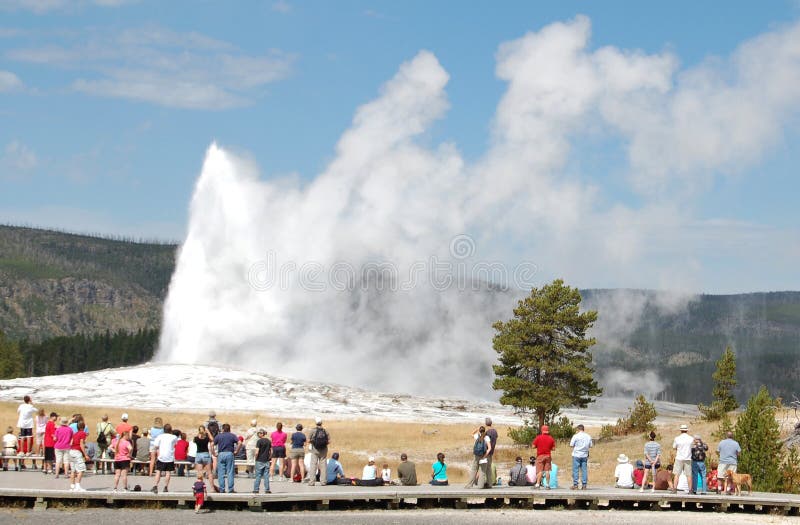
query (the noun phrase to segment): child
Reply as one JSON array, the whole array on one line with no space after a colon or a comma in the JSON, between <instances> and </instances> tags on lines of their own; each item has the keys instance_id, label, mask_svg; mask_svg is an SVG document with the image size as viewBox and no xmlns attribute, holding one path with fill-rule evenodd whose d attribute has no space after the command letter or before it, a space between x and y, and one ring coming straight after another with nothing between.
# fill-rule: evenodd
<instances>
[{"instance_id":1,"label":"child","mask_svg":"<svg viewBox=\"0 0 800 525\"><path fill-rule=\"evenodd\" d=\"M193 485L193 491L195 498L195 512L199 514L203 506L206 495L206 486L203 480L203 472L202 470L197 473L197 479Z\"/></svg>"},{"instance_id":2,"label":"child","mask_svg":"<svg viewBox=\"0 0 800 525\"><path fill-rule=\"evenodd\" d=\"M383 465L382 472L381 476L384 483L389 484L391 484L391 469L390 469L388 464L384 463Z\"/></svg>"},{"instance_id":3,"label":"child","mask_svg":"<svg viewBox=\"0 0 800 525\"><path fill-rule=\"evenodd\" d=\"M708 491L719 492L718 480L717 478L718 472L716 463L710 463L710 469L708 473L706 482Z\"/></svg>"}]
</instances>

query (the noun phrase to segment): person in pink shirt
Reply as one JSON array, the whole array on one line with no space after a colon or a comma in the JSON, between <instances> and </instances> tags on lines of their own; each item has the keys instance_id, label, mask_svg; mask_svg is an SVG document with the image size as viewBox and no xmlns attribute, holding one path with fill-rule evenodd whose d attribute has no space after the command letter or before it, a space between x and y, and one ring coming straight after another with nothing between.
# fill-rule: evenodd
<instances>
[{"instance_id":1,"label":"person in pink shirt","mask_svg":"<svg viewBox=\"0 0 800 525\"><path fill-rule=\"evenodd\" d=\"M123 492L128 490L127 482L128 472L130 468L131 460L132 444L130 440L130 431L126 430L121 434L117 435L112 441L110 447L114 452L114 466L115 470L114 491L117 491L120 480L122 480Z\"/></svg>"},{"instance_id":2,"label":"person in pink shirt","mask_svg":"<svg viewBox=\"0 0 800 525\"><path fill-rule=\"evenodd\" d=\"M60 473L60 469L63 465L65 475L69 473L69 452L72 441L73 432L69 425L69 421L67 417L60 417L60 425L56 428L54 445L55 453L55 477L58 478Z\"/></svg>"},{"instance_id":3,"label":"person in pink shirt","mask_svg":"<svg viewBox=\"0 0 800 525\"><path fill-rule=\"evenodd\" d=\"M269 478L272 482L276 464L279 466L279 479L283 476L285 459L286 457L286 447L285 447L288 435L282 431L282 422L278 422L276 425L276 431L272 432L270 436L270 439L272 443L272 457L270 465Z\"/></svg>"}]
</instances>

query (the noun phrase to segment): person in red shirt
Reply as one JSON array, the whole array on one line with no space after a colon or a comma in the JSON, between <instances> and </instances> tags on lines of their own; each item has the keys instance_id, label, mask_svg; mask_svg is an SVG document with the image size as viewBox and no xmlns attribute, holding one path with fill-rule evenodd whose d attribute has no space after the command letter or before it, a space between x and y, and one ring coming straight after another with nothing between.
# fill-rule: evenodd
<instances>
[{"instance_id":1,"label":"person in red shirt","mask_svg":"<svg viewBox=\"0 0 800 525\"><path fill-rule=\"evenodd\" d=\"M555 441L549 434L549 427L546 425L542 425L540 434L536 436L531 445L537 449L536 466L537 477L534 487L541 487L542 478L546 477L545 489L550 489L550 473L552 469L551 455L551 451L555 449L556 445Z\"/></svg>"},{"instance_id":2,"label":"person in red shirt","mask_svg":"<svg viewBox=\"0 0 800 525\"><path fill-rule=\"evenodd\" d=\"M45 426L45 430L43 438L44 452L43 470L46 475L48 470L55 474L55 434L56 426L55 422L58 418L58 414L52 411L48 420Z\"/></svg>"},{"instance_id":3,"label":"person in red shirt","mask_svg":"<svg viewBox=\"0 0 800 525\"><path fill-rule=\"evenodd\" d=\"M186 462L189 444L186 433L175 430L174 434L179 437L175 444L174 454L176 462ZM184 463L177 465L177 476L185 476L186 465Z\"/></svg>"},{"instance_id":4,"label":"person in red shirt","mask_svg":"<svg viewBox=\"0 0 800 525\"><path fill-rule=\"evenodd\" d=\"M86 470L86 466L85 462L90 457L86 454L85 447L85 440L87 436L85 429L85 422L79 421L77 426L79 430L73 434L69 452L70 472L70 484L72 490L80 492L85 491L80 484L83 474Z\"/></svg>"}]
</instances>

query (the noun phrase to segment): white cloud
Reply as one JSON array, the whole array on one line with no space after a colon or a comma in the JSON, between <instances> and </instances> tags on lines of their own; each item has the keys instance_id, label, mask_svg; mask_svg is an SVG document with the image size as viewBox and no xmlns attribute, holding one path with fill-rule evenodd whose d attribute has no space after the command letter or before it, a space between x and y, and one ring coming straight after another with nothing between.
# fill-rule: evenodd
<instances>
[{"instance_id":1,"label":"white cloud","mask_svg":"<svg viewBox=\"0 0 800 525\"><path fill-rule=\"evenodd\" d=\"M3 179L10 180L17 180L27 177L37 166L39 162L35 152L25 145L17 140L14 140L6 145L0 158L0 175Z\"/></svg>"},{"instance_id":2,"label":"white cloud","mask_svg":"<svg viewBox=\"0 0 800 525\"><path fill-rule=\"evenodd\" d=\"M292 5L284 0L280 0L273 3L272 6L272 10L281 13L285 14L290 12L292 9Z\"/></svg>"},{"instance_id":3,"label":"white cloud","mask_svg":"<svg viewBox=\"0 0 800 525\"><path fill-rule=\"evenodd\" d=\"M264 86L287 77L291 73L292 56L277 50L271 50L259 55L248 55L231 44L195 32L179 33L155 25L119 32L91 31L76 40L74 35L64 36L64 42L49 43L37 47L12 49L5 54L12 60L50 65L80 72L80 76L70 85L74 90L92 95L139 100L169 107L200 109L222 109L250 104Z\"/></svg>"},{"instance_id":4,"label":"white cloud","mask_svg":"<svg viewBox=\"0 0 800 525\"><path fill-rule=\"evenodd\" d=\"M21 88L23 84L19 77L12 72L4 71L0 70L0 93L3 92L15 90Z\"/></svg>"}]
</instances>

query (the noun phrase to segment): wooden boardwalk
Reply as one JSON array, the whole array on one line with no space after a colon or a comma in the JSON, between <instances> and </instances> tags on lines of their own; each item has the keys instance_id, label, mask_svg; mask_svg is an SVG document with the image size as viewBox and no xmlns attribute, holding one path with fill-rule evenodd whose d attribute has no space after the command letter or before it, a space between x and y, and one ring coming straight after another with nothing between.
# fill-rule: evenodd
<instances>
[{"instance_id":1,"label":"wooden boardwalk","mask_svg":"<svg viewBox=\"0 0 800 525\"><path fill-rule=\"evenodd\" d=\"M423 485L414 487L386 486L382 487L316 486L286 482L272 482L272 494L252 494L253 480L242 476L236 478L235 494L209 494L209 507L261 511L283 511L315 509L426 508L510 507L531 509L560 507L580 509L689 510L727 512L771 513L786 515L800 515L800 496L769 493L755 493L741 496L672 494L660 491L654 493L604 487L591 487L585 491L562 489L546 490L503 486L485 490L465 489L460 486L438 487ZM194 500L190 489L193 478L173 478L169 492L154 494L148 490L152 485L152 478L131 475L128 486L141 485L142 492L112 492L113 476L88 474L84 479L85 492L68 491L68 480L34 472L1 472L0 477L0 503L46 508L53 505L70 507L91 506L131 507L136 506L192 508Z\"/></svg>"}]
</instances>

